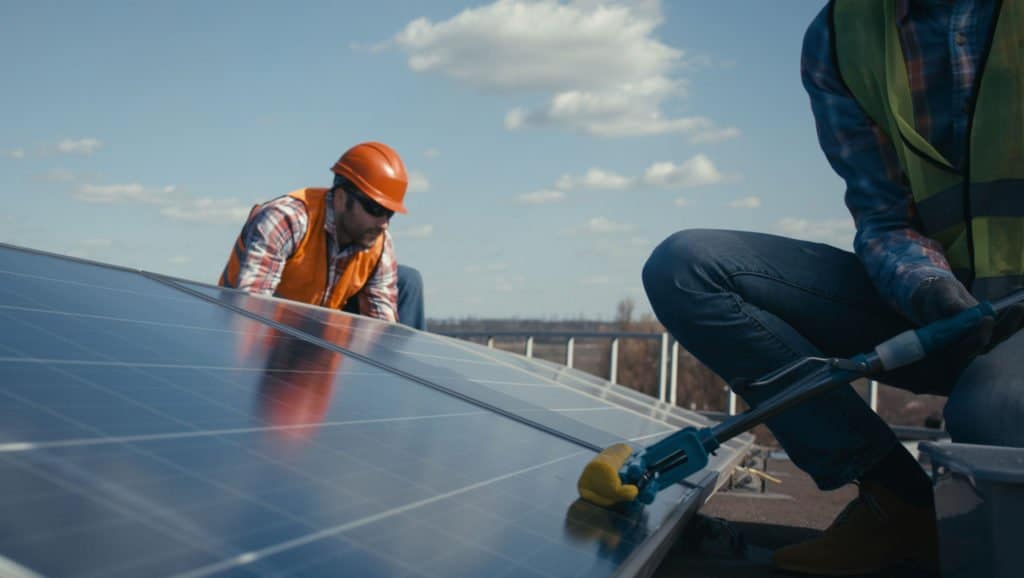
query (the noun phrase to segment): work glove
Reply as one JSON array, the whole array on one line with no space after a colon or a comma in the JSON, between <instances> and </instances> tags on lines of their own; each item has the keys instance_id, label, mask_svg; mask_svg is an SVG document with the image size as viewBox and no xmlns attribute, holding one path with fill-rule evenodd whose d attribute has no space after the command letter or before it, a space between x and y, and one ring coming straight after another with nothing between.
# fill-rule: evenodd
<instances>
[{"instance_id":1,"label":"work glove","mask_svg":"<svg viewBox=\"0 0 1024 578\"><path fill-rule=\"evenodd\" d=\"M925 325L950 317L980 304L961 282L953 278L941 277L930 277L921 283L911 296L911 304L912 312L918 322ZM958 342L950 346L946 353L961 361L966 362L975 356L986 351L993 337L996 320L991 317L984 317L976 327Z\"/></svg>"}]
</instances>

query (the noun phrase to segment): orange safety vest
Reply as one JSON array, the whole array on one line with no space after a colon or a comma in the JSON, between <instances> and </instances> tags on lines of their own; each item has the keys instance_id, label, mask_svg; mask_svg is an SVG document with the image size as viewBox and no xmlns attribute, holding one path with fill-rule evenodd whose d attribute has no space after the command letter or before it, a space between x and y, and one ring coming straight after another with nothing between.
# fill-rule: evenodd
<instances>
[{"instance_id":1,"label":"orange safety vest","mask_svg":"<svg viewBox=\"0 0 1024 578\"><path fill-rule=\"evenodd\" d=\"M325 199L328 188L303 188L287 194L303 202L309 215L309 220L306 234L292 255L287 259L281 280L275 291L276 296L296 301L337 309L342 309L348 301L364 287L374 272L381 258L384 247L384 235L380 236L370 249L358 252L350 259L330 295L325 295L328 284L328 240L324 227L327 210ZM241 232L219 281L219 286L236 287L241 259L247 252ZM261 209L258 204L251 210L247 223Z\"/></svg>"}]
</instances>

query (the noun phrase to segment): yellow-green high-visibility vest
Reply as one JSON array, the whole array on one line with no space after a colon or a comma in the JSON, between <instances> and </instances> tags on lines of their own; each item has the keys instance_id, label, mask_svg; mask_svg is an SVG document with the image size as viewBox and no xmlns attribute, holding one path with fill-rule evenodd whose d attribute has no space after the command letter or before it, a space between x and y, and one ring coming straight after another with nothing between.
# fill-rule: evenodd
<instances>
[{"instance_id":1,"label":"yellow-green high-visibility vest","mask_svg":"<svg viewBox=\"0 0 1024 578\"><path fill-rule=\"evenodd\" d=\"M840 76L862 108L890 138L911 188L925 234L941 243L954 273L978 298L995 299L1024 286L1024 8L1021 0L997 0L997 12L987 56L983 56L974 106L969 123L968 148L962 167L955 167L915 130L912 97L896 19L896 0L832 0L832 29Z\"/></svg>"}]
</instances>

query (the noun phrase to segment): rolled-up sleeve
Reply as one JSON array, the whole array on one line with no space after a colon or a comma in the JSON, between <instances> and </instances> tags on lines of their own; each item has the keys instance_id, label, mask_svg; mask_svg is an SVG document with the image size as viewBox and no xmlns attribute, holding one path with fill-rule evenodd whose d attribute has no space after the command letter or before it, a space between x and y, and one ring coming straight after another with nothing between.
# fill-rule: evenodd
<instances>
[{"instance_id":1,"label":"rolled-up sleeve","mask_svg":"<svg viewBox=\"0 0 1024 578\"><path fill-rule=\"evenodd\" d=\"M245 251L240 260L240 266L236 287L256 294L273 295L280 281L288 258L292 255L304 236L308 225L308 215L304 203L290 197L282 197L264 205L252 216L244 228L242 234Z\"/></svg>"}]
</instances>

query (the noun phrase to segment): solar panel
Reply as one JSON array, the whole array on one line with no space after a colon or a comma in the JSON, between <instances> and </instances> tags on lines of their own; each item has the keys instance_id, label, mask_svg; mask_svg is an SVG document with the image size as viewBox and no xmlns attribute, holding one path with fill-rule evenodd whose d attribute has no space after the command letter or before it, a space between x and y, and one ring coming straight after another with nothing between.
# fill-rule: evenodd
<instances>
[{"instance_id":1,"label":"solar panel","mask_svg":"<svg viewBox=\"0 0 1024 578\"><path fill-rule=\"evenodd\" d=\"M635 572L662 547L682 516L698 504L718 477L712 469L661 493L655 503L638 512L611 512L576 500L575 479L595 450L621 438L657 437L696 417L592 380L498 352L366 318L0 245L0 572L56 576L222 576L337 575L384 576L599 576ZM729 446L715 458L714 469L728 468L743 447Z\"/></svg>"}]
</instances>

